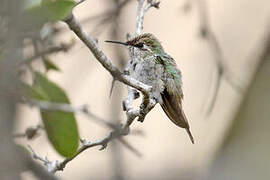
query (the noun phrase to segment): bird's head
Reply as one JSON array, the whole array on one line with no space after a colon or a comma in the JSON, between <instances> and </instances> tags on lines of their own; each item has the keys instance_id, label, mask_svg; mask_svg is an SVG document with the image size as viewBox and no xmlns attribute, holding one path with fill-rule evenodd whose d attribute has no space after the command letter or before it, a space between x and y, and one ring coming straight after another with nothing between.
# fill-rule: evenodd
<instances>
[{"instance_id":1,"label":"bird's head","mask_svg":"<svg viewBox=\"0 0 270 180\"><path fill-rule=\"evenodd\" d=\"M126 46L130 46L138 48L139 50L152 52L155 53L162 53L163 51L163 49L160 43L156 37L153 34L149 33L145 33L138 36L137 36L130 40L126 42L112 41L105 41L105 42L121 44Z\"/></svg>"}]
</instances>

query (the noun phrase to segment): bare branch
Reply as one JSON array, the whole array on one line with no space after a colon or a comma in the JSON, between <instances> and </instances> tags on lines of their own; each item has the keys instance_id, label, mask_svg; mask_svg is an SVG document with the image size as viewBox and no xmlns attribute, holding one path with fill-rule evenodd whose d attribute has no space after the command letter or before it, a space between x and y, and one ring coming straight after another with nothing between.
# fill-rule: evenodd
<instances>
[{"instance_id":1,"label":"bare branch","mask_svg":"<svg viewBox=\"0 0 270 180\"><path fill-rule=\"evenodd\" d=\"M49 47L46 49L37 53L31 57L29 57L20 61L19 65L26 64L26 63L30 63L35 60L43 56L48 55L49 55L60 52L67 52L74 44L73 40L72 42L67 44L68 43L63 43L59 46L55 46Z\"/></svg>"},{"instance_id":2,"label":"bare branch","mask_svg":"<svg viewBox=\"0 0 270 180\"><path fill-rule=\"evenodd\" d=\"M35 106L41 109L41 110L54 111L58 111L74 113L81 113L85 115L94 122L101 125L114 129L116 125L96 116L90 111L89 110L87 105L83 105L79 107L74 107L69 104L60 103L56 103L45 101L29 100L25 103L27 103L31 106Z\"/></svg>"},{"instance_id":3,"label":"bare branch","mask_svg":"<svg viewBox=\"0 0 270 180\"><path fill-rule=\"evenodd\" d=\"M90 142L86 140L81 140L82 145L72 157L68 158L67 158L61 162L57 160L53 161L49 161L47 157L43 158L42 157L37 155L29 145L29 148L33 155L33 158L40 161L44 163L44 164L47 168L49 172L56 173L54 172L62 170L65 168L66 164L73 160L75 158L84 151L90 148L98 146L101 146L100 150L104 150L107 146L109 142L113 140L129 134L129 128L128 128L130 124L125 124L124 126L111 132L109 135L102 139L94 142ZM128 148L130 148L140 156L142 155L135 149L132 146ZM120 143L122 141L123 143L123 139L120 139ZM125 140L124 143L126 143Z\"/></svg>"},{"instance_id":4,"label":"bare branch","mask_svg":"<svg viewBox=\"0 0 270 180\"><path fill-rule=\"evenodd\" d=\"M26 102L31 106L35 106L41 109L41 110L54 111L58 111L76 113L81 113L88 117L91 121L96 123L97 124L101 125L114 130L118 130L119 129L119 125L112 123L104 119L97 116L90 111L87 105L83 105L79 107L74 107L69 104L57 103L50 102L44 101L30 100ZM129 144L126 140L122 139L119 138L118 140L127 148L133 152L136 155L140 157L141 155L141 153ZM25 136L25 134L15 134L18 136Z\"/></svg>"},{"instance_id":5,"label":"bare branch","mask_svg":"<svg viewBox=\"0 0 270 180\"><path fill-rule=\"evenodd\" d=\"M103 150L107 147L108 143L114 139L115 139L128 134L130 132L123 129L119 129L112 132L107 136L104 138L100 140L98 140L94 142L90 142L85 140L81 140L82 145L78 150L76 154L72 157L71 158L67 158L56 166L56 169L53 171L51 172L57 172L55 171L63 170L68 162L69 162L75 158L81 153L87 149L98 146L101 146L99 150Z\"/></svg>"},{"instance_id":6,"label":"bare branch","mask_svg":"<svg viewBox=\"0 0 270 180\"><path fill-rule=\"evenodd\" d=\"M143 27L144 14L143 7L145 0L138 0L137 14L136 27L136 35L137 35L141 34Z\"/></svg>"},{"instance_id":7,"label":"bare branch","mask_svg":"<svg viewBox=\"0 0 270 180\"><path fill-rule=\"evenodd\" d=\"M28 148L32 154L33 159L39 160L40 161L46 166L48 171L54 173L57 168L58 166L59 168L59 163L60 165L59 161L55 160L57 161L48 161L50 160L46 157L44 158L40 156L32 149L30 145L28 145Z\"/></svg>"},{"instance_id":8,"label":"bare branch","mask_svg":"<svg viewBox=\"0 0 270 180\"><path fill-rule=\"evenodd\" d=\"M74 113L80 113L86 116L90 119L97 124L101 125L108 128L115 129L119 128L119 125L112 123L94 114L89 110L88 105L84 105L77 107L73 107L72 105L68 104L60 103L56 103L44 101L40 101L34 100L33 99L23 103L28 103L28 105L37 107L42 110L53 111L58 111ZM32 127L28 129L35 130L41 129L44 128L40 125L37 125L35 128ZM26 136L24 135L28 133L19 133L15 135L22 136Z\"/></svg>"},{"instance_id":9,"label":"bare branch","mask_svg":"<svg viewBox=\"0 0 270 180\"><path fill-rule=\"evenodd\" d=\"M152 7L154 7L158 9L159 7L160 2L158 1L151 0L147 0L147 4L146 4L144 8L144 6L145 0L138 0L137 14L136 27L136 35L138 35L142 33L143 27L144 16L147 11Z\"/></svg>"}]
</instances>

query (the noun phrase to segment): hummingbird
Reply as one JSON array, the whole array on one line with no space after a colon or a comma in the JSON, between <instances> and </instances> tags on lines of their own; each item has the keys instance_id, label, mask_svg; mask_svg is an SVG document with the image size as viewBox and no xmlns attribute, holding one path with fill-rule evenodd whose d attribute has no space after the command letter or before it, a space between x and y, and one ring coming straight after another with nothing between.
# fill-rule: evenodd
<instances>
[{"instance_id":1,"label":"hummingbird","mask_svg":"<svg viewBox=\"0 0 270 180\"><path fill-rule=\"evenodd\" d=\"M152 95L155 100L160 104L165 113L172 122L176 125L182 128L185 128L187 132L192 143L194 144L194 139L190 130L190 127L182 106L183 95L182 86L182 78L181 71L177 67L175 60L169 55L165 52L160 42L153 34L149 33L145 33L135 37L131 39L126 42L114 41L104 41L106 42L120 44L124 45L130 48L130 53L133 53L134 58L127 67L130 76L152 87Z\"/></svg>"}]
</instances>

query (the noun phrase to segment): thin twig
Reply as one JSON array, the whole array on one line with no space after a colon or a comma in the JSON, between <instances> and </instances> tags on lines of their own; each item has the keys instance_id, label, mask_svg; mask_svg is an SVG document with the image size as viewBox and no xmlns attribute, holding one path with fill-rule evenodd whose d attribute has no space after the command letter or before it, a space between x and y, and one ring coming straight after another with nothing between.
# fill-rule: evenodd
<instances>
[{"instance_id":1,"label":"thin twig","mask_svg":"<svg viewBox=\"0 0 270 180\"><path fill-rule=\"evenodd\" d=\"M74 113L81 113L85 115L94 122L100 125L114 129L116 126L116 125L99 117L95 115L90 111L89 110L87 105L83 105L79 107L74 107L69 104L60 103L56 103L45 101L32 100L34 99L30 100L29 100L25 103L27 103L31 106L33 106L37 107L42 110L51 111L58 111Z\"/></svg>"},{"instance_id":2,"label":"thin twig","mask_svg":"<svg viewBox=\"0 0 270 180\"><path fill-rule=\"evenodd\" d=\"M72 161L75 158L84 151L90 148L97 146L101 146L100 150L104 150L107 146L109 142L113 140L129 134L129 125L125 124L122 128L117 129L111 132L109 135L102 139L94 142L90 142L86 140L81 140L82 145L72 157L68 158L67 158L61 162L57 160L53 161L49 161L47 157L43 158L35 153L31 147L30 148L31 151L33 155L33 158L40 161L44 163L44 164L47 168L49 172L55 173L57 171L63 170L68 162ZM134 149L132 150L136 152L136 149ZM123 139L120 139L120 141L123 141ZM129 147L132 148L134 147Z\"/></svg>"},{"instance_id":3,"label":"thin twig","mask_svg":"<svg viewBox=\"0 0 270 180\"><path fill-rule=\"evenodd\" d=\"M49 102L45 101L29 100L25 103L27 103L31 106L33 106L37 107L42 110L51 111L58 111L74 113L81 113L90 119L91 121L96 123L97 124L104 126L113 130L115 130L119 129L119 125L112 123L92 113L89 109L87 105L83 105L79 107L74 107L69 104L57 103ZM139 157L141 157L142 156L140 152L133 147L130 143L123 139L119 138L118 140L128 149L132 152ZM17 134L20 135L22 134Z\"/></svg>"},{"instance_id":4,"label":"thin twig","mask_svg":"<svg viewBox=\"0 0 270 180\"><path fill-rule=\"evenodd\" d=\"M63 43L59 46L48 47L48 48L44 50L39 52L32 56L22 60L23 61L20 61L19 65L26 64L26 63L30 63L35 60L41 57L48 55L54 54L60 52L67 52L74 44L74 42L72 42L67 44Z\"/></svg>"},{"instance_id":5,"label":"thin twig","mask_svg":"<svg viewBox=\"0 0 270 180\"><path fill-rule=\"evenodd\" d=\"M158 10L160 2L160 1L151 0L147 0L147 2L145 6L144 7L145 0L139 0L137 9L137 13L136 28L136 35L138 35L142 33L143 27L144 16L148 10L152 7L157 8Z\"/></svg>"},{"instance_id":6,"label":"thin twig","mask_svg":"<svg viewBox=\"0 0 270 180\"><path fill-rule=\"evenodd\" d=\"M31 140L33 139L39 135L39 130L43 129L44 128L40 125L35 126L37 127L28 127L25 131L24 133L17 133L12 136L15 138L28 138L26 139Z\"/></svg>"},{"instance_id":7,"label":"thin twig","mask_svg":"<svg viewBox=\"0 0 270 180\"><path fill-rule=\"evenodd\" d=\"M101 146L100 150L101 150L105 149L109 141L116 137L112 135L112 132L110 135L101 140L99 140L95 142L89 142L85 140L81 140L82 145L78 150L72 157L68 158L67 158L61 162L60 162L57 160L53 161L49 161L47 157L44 158L40 156L29 146L28 146L31 152L32 152L33 158L34 159L38 160L44 163L44 164L47 168L49 172L54 173L61 170L61 171L65 168L66 164L75 158L81 153L87 149L93 147L97 146Z\"/></svg>"},{"instance_id":8,"label":"thin twig","mask_svg":"<svg viewBox=\"0 0 270 180\"><path fill-rule=\"evenodd\" d=\"M41 161L47 168L47 169L49 172L53 172L54 173L59 164L59 161L58 160L54 161L50 161L47 157L46 155L45 158L44 158L40 156L34 151L30 145L28 145L28 149L29 149L32 155L33 159L35 159Z\"/></svg>"}]
</instances>

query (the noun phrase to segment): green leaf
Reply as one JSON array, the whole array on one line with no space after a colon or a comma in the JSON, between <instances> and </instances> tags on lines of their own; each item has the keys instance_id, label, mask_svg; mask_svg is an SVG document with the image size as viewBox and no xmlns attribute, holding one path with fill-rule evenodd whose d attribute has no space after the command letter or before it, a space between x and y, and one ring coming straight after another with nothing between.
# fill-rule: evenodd
<instances>
[{"instance_id":1,"label":"green leaf","mask_svg":"<svg viewBox=\"0 0 270 180\"><path fill-rule=\"evenodd\" d=\"M70 157L75 154L78 147L79 139L79 135L76 121L73 113L57 111L53 111L41 110L41 116L49 139L52 144L57 151L57 152L66 157ZM31 95L35 98L39 100L51 102L56 103L63 103L70 104L69 100L63 89L53 82L49 80L42 74L38 72L35 72L35 81L31 91Z\"/></svg>"},{"instance_id":2,"label":"green leaf","mask_svg":"<svg viewBox=\"0 0 270 180\"><path fill-rule=\"evenodd\" d=\"M25 94L26 98L32 99L30 98L32 98L40 100L44 100L49 98L43 98L47 96L46 95L45 93L41 93L43 92L37 88L33 88L33 87L26 83L22 83L21 86L22 84L23 93Z\"/></svg>"},{"instance_id":3,"label":"green leaf","mask_svg":"<svg viewBox=\"0 0 270 180\"><path fill-rule=\"evenodd\" d=\"M49 59L47 58L46 57L43 61L47 72L48 71L51 70L60 71L60 68Z\"/></svg>"},{"instance_id":4,"label":"green leaf","mask_svg":"<svg viewBox=\"0 0 270 180\"><path fill-rule=\"evenodd\" d=\"M54 1L44 1L44 3L42 3L42 8L47 12L43 14L48 17L50 21L55 21L62 20L68 17L72 13L72 9L76 6L76 2L71 0L58 0Z\"/></svg>"},{"instance_id":5,"label":"green leaf","mask_svg":"<svg viewBox=\"0 0 270 180\"><path fill-rule=\"evenodd\" d=\"M62 20L66 18L70 15L71 15L73 9L76 5L76 2L71 0L60 0L52 1L46 0L39 4L26 9L25 10L23 19L25 23L24 23L26 27L37 27L41 28L43 24L47 23L48 22L52 22Z\"/></svg>"}]
</instances>

